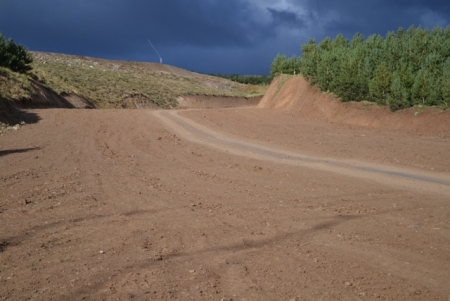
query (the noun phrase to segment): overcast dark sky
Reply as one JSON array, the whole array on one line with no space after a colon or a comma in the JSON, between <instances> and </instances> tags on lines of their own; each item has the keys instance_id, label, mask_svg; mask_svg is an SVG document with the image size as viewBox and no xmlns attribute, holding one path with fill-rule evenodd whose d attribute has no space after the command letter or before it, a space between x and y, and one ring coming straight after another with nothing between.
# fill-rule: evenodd
<instances>
[{"instance_id":1,"label":"overcast dark sky","mask_svg":"<svg viewBox=\"0 0 450 301\"><path fill-rule=\"evenodd\" d=\"M150 39L163 58L164 63L204 73L216 73L265 74L269 73L271 63L276 54L299 55L301 45L311 37L319 41L326 37L342 33L349 39L358 31L366 36L375 33L385 36L388 31L396 30L401 26L406 28L413 24L431 28L438 25L446 28L450 23L450 0L70 0L0 0L0 32L32 50L73 54L113 59L159 62L159 58L146 40Z\"/></svg>"}]
</instances>

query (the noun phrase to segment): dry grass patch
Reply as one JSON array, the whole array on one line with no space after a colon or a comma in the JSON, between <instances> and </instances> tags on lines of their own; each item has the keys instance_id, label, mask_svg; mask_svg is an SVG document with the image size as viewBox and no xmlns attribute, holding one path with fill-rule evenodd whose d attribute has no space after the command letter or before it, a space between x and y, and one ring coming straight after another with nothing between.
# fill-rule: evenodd
<instances>
[{"instance_id":1,"label":"dry grass patch","mask_svg":"<svg viewBox=\"0 0 450 301\"><path fill-rule=\"evenodd\" d=\"M148 107L157 106L163 108L172 108L177 106L177 97L185 95L207 95L245 97L258 96L264 94L266 87L244 85L220 78L191 72L171 66L149 63L115 61L68 55L45 53L34 53L33 73L40 81L59 94L75 94L89 100L98 108L108 108L129 107L130 96L139 95L134 101L137 107L142 106Z\"/></svg>"}]
</instances>

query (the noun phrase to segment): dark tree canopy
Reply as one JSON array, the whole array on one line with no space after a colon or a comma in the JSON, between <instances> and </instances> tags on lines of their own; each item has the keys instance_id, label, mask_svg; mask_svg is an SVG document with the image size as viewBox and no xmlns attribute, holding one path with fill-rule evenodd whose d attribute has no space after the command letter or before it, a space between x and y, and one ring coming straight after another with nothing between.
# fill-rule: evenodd
<instances>
[{"instance_id":1,"label":"dark tree canopy","mask_svg":"<svg viewBox=\"0 0 450 301\"><path fill-rule=\"evenodd\" d=\"M15 72L24 73L32 69L30 65L33 60L31 55L25 47L21 45L17 44L11 39L6 40L0 32L0 66L8 68Z\"/></svg>"}]
</instances>

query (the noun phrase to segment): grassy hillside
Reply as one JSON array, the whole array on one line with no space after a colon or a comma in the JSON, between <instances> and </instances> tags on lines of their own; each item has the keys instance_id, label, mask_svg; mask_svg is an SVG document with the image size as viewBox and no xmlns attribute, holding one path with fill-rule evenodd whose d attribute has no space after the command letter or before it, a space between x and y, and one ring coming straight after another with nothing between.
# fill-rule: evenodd
<instances>
[{"instance_id":1,"label":"grassy hillside","mask_svg":"<svg viewBox=\"0 0 450 301\"><path fill-rule=\"evenodd\" d=\"M152 63L114 61L85 57L47 53L38 53L34 52L33 73L36 79L60 95L76 95L87 100L97 108L110 108L131 107L137 103L144 107L153 107L170 108L178 106L176 100L179 96L196 94L205 95L248 97L264 94L265 87L238 84L228 80L187 71L176 67Z\"/></svg>"},{"instance_id":2,"label":"grassy hillside","mask_svg":"<svg viewBox=\"0 0 450 301\"><path fill-rule=\"evenodd\" d=\"M0 66L0 136L6 128L7 124L13 125L23 120L22 115L24 115L12 105L14 100L18 100L30 98L36 92L32 85L32 81L30 77L26 75L13 72L6 68Z\"/></svg>"},{"instance_id":3,"label":"grassy hillside","mask_svg":"<svg viewBox=\"0 0 450 301\"><path fill-rule=\"evenodd\" d=\"M0 67L0 98L13 100L14 99L18 99L30 97L35 91L32 86L30 77L24 74L17 73L3 67Z\"/></svg>"},{"instance_id":4,"label":"grassy hillside","mask_svg":"<svg viewBox=\"0 0 450 301\"><path fill-rule=\"evenodd\" d=\"M226 79L200 74L171 66L152 63L116 61L60 54L32 52L34 61L32 65L33 70L27 75L15 73L5 68L0 68L0 102L15 102L23 107L51 106L52 100L56 100L59 104L70 103L73 99L82 100L96 108L173 108L177 106L177 98L186 95L206 95L244 97L260 96L264 94L266 87L240 84Z\"/></svg>"}]
</instances>

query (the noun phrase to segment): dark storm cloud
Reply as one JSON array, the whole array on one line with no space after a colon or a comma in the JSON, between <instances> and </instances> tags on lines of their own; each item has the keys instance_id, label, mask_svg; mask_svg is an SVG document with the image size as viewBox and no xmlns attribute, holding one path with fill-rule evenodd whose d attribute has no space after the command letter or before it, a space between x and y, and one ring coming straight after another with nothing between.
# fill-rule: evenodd
<instances>
[{"instance_id":1,"label":"dark storm cloud","mask_svg":"<svg viewBox=\"0 0 450 301\"><path fill-rule=\"evenodd\" d=\"M210 73L267 73L273 58L277 53L299 54L300 47L310 36L319 40L342 32L349 39L358 31L366 35L374 33L384 35L390 30L397 30L399 26L408 27L412 24L432 27L436 25L448 26L450 18L450 1L392 0L363 1L349 0L167 0L80 0L76 1L60 0L0 0L0 30L5 36L10 37L32 50L57 52L126 60L159 61L146 39L151 39L167 63L194 70Z\"/></svg>"},{"instance_id":2,"label":"dark storm cloud","mask_svg":"<svg viewBox=\"0 0 450 301\"><path fill-rule=\"evenodd\" d=\"M139 39L146 42L146 38L151 38L167 45L179 45L188 44L217 47L239 45L248 45L255 42L260 36L260 32L246 15L250 9L243 2L234 0L222 1L195 1L173 0L156 3L156 1L95 1L89 0L69 1L48 0L44 1L24 0L15 0L2 5L2 11L10 14L0 13L2 20L2 30L9 32L16 32L34 44L39 42L43 45L58 45L63 49L81 50L86 48L95 49L109 48L119 52L123 50L128 51Z\"/></svg>"},{"instance_id":3,"label":"dark storm cloud","mask_svg":"<svg viewBox=\"0 0 450 301\"><path fill-rule=\"evenodd\" d=\"M355 32L361 32L366 35L374 33L380 34L384 36L388 31L395 31L400 27L407 28L412 25L430 28L437 26L448 26L450 21L450 1L434 0L429 1L419 0L381 0L373 1L339 0L330 1L318 0L307 0L307 5L317 18L317 22L325 23L324 28L326 35L334 36L338 33L342 33L350 38ZM322 18L329 18L329 22L324 22L320 20Z\"/></svg>"},{"instance_id":4,"label":"dark storm cloud","mask_svg":"<svg viewBox=\"0 0 450 301\"><path fill-rule=\"evenodd\" d=\"M303 20L294 12L282 10L277 10L272 8L268 8L269 13L270 12L273 19L273 25L278 26L296 27L299 28L304 26L305 25Z\"/></svg>"}]
</instances>

